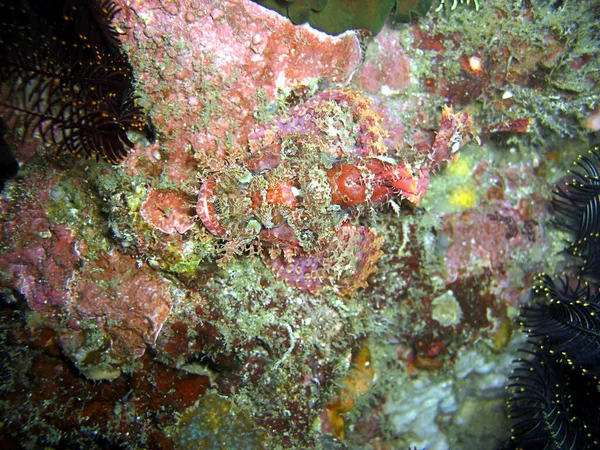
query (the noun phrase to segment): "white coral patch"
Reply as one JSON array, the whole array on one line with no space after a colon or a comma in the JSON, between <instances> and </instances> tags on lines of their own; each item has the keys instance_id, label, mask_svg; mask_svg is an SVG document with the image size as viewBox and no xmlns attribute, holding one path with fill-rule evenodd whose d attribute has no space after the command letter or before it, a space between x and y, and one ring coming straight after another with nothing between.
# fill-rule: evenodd
<instances>
[{"instance_id":1,"label":"white coral patch","mask_svg":"<svg viewBox=\"0 0 600 450\"><path fill-rule=\"evenodd\" d=\"M461 308L452 291L448 290L447 292L436 298L432 302L432 309L431 314L433 319L439 322L442 326L447 327L460 323L463 314Z\"/></svg>"}]
</instances>

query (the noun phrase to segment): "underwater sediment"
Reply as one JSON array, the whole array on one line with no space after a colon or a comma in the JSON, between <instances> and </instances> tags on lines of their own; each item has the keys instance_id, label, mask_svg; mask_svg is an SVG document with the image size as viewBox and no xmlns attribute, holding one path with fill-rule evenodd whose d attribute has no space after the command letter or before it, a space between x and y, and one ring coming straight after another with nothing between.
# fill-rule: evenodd
<instances>
[{"instance_id":1,"label":"underwater sediment","mask_svg":"<svg viewBox=\"0 0 600 450\"><path fill-rule=\"evenodd\" d=\"M577 155L594 146L599 126L598 5L593 2L547 1L412 2L419 11L402 24L393 16L369 33L353 29L333 37L248 0L108 1L68 0L59 14L28 24L45 27L33 42L41 51L7 42L9 32L3 33L0 111L9 131L5 137L20 165L18 174L6 182L0 197L1 381L0 420L6 445L159 448L493 448L510 439L505 387L523 337L517 332L519 307L530 302L535 276L564 265L563 243L570 231L547 226L554 218L550 193ZM1 2L5 21L38 17L28 2ZM297 1L297 9L316 11L323 2ZM77 32L61 35L63 21ZM95 30L83 38L78 27ZM9 11L25 6L24 17Z\"/></svg>"}]
</instances>

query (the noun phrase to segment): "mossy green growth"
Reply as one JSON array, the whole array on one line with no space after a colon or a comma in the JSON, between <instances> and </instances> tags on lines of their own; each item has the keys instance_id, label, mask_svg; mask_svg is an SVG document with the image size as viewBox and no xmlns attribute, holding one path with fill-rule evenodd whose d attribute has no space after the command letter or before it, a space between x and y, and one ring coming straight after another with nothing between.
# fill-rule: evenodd
<instances>
[{"instance_id":1,"label":"mossy green growth","mask_svg":"<svg viewBox=\"0 0 600 450\"><path fill-rule=\"evenodd\" d=\"M192 236L182 248L174 246L169 246L165 256L165 265L162 267L167 271L187 277L194 277L201 264L212 260L217 252L214 246L215 240L211 239L207 240L198 238L197 236Z\"/></svg>"},{"instance_id":2,"label":"mossy green growth","mask_svg":"<svg viewBox=\"0 0 600 450\"><path fill-rule=\"evenodd\" d=\"M234 404L231 400L214 394L209 394L198 401L196 406L189 409L182 415L173 433L173 439L177 448L186 449L263 449L269 441L268 432L256 425L248 412Z\"/></svg>"},{"instance_id":3,"label":"mossy green growth","mask_svg":"<svg viewBox=\"0 0 600 450\"><path fill-rule=\"evenodd\" d=\"M437 36L457 36L452 39L443 39L444 52L440 59L435 52L410 45L412 37L405 38L406 50L411 60L411 70L416 79L424 80L429 79L441 80L449 86L471 87L471 81L460 64L460 58L466 55L481 55L485 57L484 70L491 74L504 74L493 80L470 105L475 123L483 119L488 124L511 119L530 118L534 123L529 134L506 136L506 144L520 148L532 142L537 146L551 148L559 144L564 137L578 138L588 136L589 130L582 126L598 103L600 82L600 59L588 57L599 52L600 44L597 21L590 19L589 2L565 1L560 8L550 2L530 2L530 7L524 8L522 1L489 0L469 1L445 0L419 26L434 41ZM493 101L502 96L511 103L510 108L496 108Z\"/></svg>"},{"instance_id":4,"label":"mossy green growth","mask_svg":"<svg viewBox=\"0 0 600 450\"><path fill-rule=\"evenodd\" d=\"M95 194L85 189L86 181L81 175L85 170L90 179L106 170L109 164L101 160L96 164L88 165L86 161L73 159L73 169L66 171L54 188L50 192L49 200L46 205L45 211L49 219L56 224L66 224L73 233L82 238L87 247L86 255L87 259L96 259L98 255L109 250L112 246L109 236L109 230L104 221L102 213L102 200Z\"/></svg>"},{"instance_id":5,"label":"mossy green growth","mask_svg":"<svg viewBox=\"0 0 600 450\"><path fill-rule=\"evenodd\" d=\"M337 35L351 29L366 29L375 34L379 33L389 15L393 12L395 21L409 21L413 16L426 14L430 7L433 0L254 0L254 1L287 17L295 24L309 23L312 27L332 35Z\"/></svg>"}]
</instances>

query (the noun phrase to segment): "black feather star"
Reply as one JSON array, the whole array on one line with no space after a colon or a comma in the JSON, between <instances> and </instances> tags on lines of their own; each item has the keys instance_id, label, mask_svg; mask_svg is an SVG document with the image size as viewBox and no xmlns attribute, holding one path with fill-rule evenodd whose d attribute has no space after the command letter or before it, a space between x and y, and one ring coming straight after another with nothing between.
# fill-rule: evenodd
<instances>
[{"instance_id":1,"label":"black feather star","mask_svg":"<svg viewBox=\"0 0 600 450\"><path fill-rule=\"evenodd\" d=\"M532 302L522 308L520 315L521 325L528 338L509 383L509 414L515 421L512 438L515 448L575 449L600 448L600 310L600 292L598 286L600 271L600 152L597 148L575 161L578 167L564 187L556 187L552 201L556 212L555 223L573 233L575 241L567 244L567 251L575 259L577 275L555 277L541 274L534 287L535 296Z\"/></svg>"},{"instance_id":2,"label":"black feather star","mask_svg":"<svg viewBox=\"0 0 600 450\"><path fill-rule=\"evenodd\" d=\"M598 385L595 380L573 367L554 358L544 348L544 342L530 344L530 348L521 350L523 357L517 360L518 365L514 371L507 387L510 396L509 407L509 418L516 420L512 430L512 448L527 449L553 449L557 450L597 448L600 441L598 433L598 404L600 397L597 389Z\"/></svg>"},{"instance_id":3,"label":"black feather star","mask_svg":"<svg viewBox=\"0 0 600 450\"><path fill-rule=\"evenodd\" d=\"M595 375L600 375L600 297L597 290L593 292L589 284L578 280L574 280L567 277L558 277L554 280L546 275L542 275L534 290L538 295L536 299L531 304L524 307L521 313L522 327L531 339L545 340L545 348L554 358L579 368L584 372L589 372Z\"/></svg>"},{"instance_id":4,"label":"black feather star","mask_svg":"<svg viewBox=\"0 0 600 450\"><path fill-rule=\"evenodd\" d=\"M145 124L144 112L135 105L132 70L126 58L118 49L118 34L111 22L120 10L111 0L69 0L60 2L64 8L58 8L56 2L46 1L32 7L35 2L0 2L0 11L4 20L0 34L0 113L13 130L20 127L25 130L24 135L37 133L45 143L53 145L58 153L69 152L78 155L101 157L112 163L119 163L127 156L133 144L126 133L133 131L143 131ZM87 28L86 35L81 32L83 26Z\"/></svg>"},{"instance_id":5,"label":"black feather star","mask_svg":"<svg viewBox=\"0 0 600 450\"><path fill-rule=\"evenodd\" d=\"M583 262L582 273L598 277L600 273L600 216L600 172L598 167L600 163L600 150L596 148L586 156L580 156L575 164L579 168L571 172L572 179L566 183L564 188L557 187L554 193L553 204L558 214L556 221L558 225L574 233L576 238L568 247L568 251Z\"/></svg>"}]
</instances>

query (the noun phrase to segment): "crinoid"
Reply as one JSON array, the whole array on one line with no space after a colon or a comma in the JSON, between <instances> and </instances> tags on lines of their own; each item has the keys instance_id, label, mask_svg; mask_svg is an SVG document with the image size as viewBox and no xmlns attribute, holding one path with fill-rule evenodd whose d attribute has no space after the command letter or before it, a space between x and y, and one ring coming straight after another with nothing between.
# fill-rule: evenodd
<instances>
[{"instance_id":1,"label":"crinoid","mask_svg":"<svg viewBox=\"0 0 600 450\"><path fill-rule=\"evenodd\" d=\"M118 34L111 22L120 10L111 0L75 0L43 2L36 1L22 2L14 0L10 3L0 2L0 10L3 20L0 35L0 112L12 129L23 128L24 135L37 133L46 144L53 145L58 153L68 151L78 155L101 157L112 163L118 163L126 157L133 144L127 134L130 130L143 131L145 123L143 111L136 106L132 88L133 74L127 59L118 49Z\"/></svg>"},{"instance_id":2,"label":"crinoid","mask_svg":"<svg viewBox=\"0 0 600 450\"><path fill-rule=\"evenodd\" d=\"M525 306L521 313L522 327L528 335L528 341L521 353L507 387L510 395L509 406L510 418L516 420L512 429L512 436L517 448L528 449L570 449L597 448L600 442L600 423L598 415L599 385L597 375L600 370L600 319L597 315L600 309L599 295L587 283L564 276L552 278L543 274L535 287L536 297L532 304Z\"/></svg>"},{"instance_id":3,"label":"crinoid","mask_svg":"<svg viewBox=\"0 0 600 450\"><path fill-rule=\"evenodd\" d=\"M554 192L553 205L558 213L555 220L558 225L574 233L576 239L566 248L570 253L582 261L581 271L585 274L597 277L600 275L600 172L599 168L600 162L600 150L596 148L587 155L579 157L575 164L579 168L569 173L573 176L566 182L564 187L557 187Z\"/></svg>"},{"instance_id":4,"label":"crinoid","mask_svg":"<svg viewBox=\"0 0 600 450\"><path fill-rule=\"evenodd\" d=\"M598 448L598 402L600 398L598 392L596 379L559 359L554 358L544 347L544 340L530 344L528 348L521 350L521 357L516 361L518 365L513 372L507 387L510 395L509 408L509 417L515 421L512 430L512 444L508 448L531 449L575 449Z\"/></svg>"},{"instance_id":5,"label":"crinoid","mask_svg":"<svg viewBox=\"0 0 600 450\"><path fill-rule=\"evenodd\" d=\"M597 147L587 156L580 157L576 163L578 167L563 187L558 187L554 190L552 202L556 212L554 223L574 234L574 241L567 243L567 252L578 260L574 275L555 277L541 274L534 288L535 297L532 302L522 308L520 316L521 325L528 338L509 383L509 413L516 421L512 431L513 442L517 448L575 449L584 448L598 448L600 444L600 384L598 378L600 374L600 291L598 285L600 270L600 197L600 155Z\"/></svg>"},{"instance_id":6,"label":"crinoid","mask_svg":"<svg viewBox=\"0 0 600 450\"><path fill-rule=\"evenodd\" d=\"M600 296L597 290L593 290L589 284L577 279L570 278L566 276L553 278L543 274L534 289L538 295L532 303L524 307L521 313L522 327L532 340L544 341L544 348L555 358L573 366L580 368L583 372L600 376Z\"/></svg>"}]
</instances>

